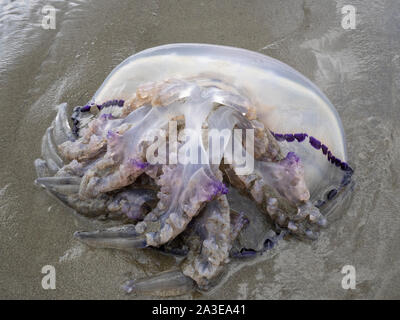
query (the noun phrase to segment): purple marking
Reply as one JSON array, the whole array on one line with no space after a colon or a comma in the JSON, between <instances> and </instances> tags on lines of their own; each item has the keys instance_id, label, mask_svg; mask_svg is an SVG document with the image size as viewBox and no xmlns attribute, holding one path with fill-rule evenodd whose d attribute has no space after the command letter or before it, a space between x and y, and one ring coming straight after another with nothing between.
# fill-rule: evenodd
<instances>
[{"instance_id":1,"label":"purple marking","mask_svg":"<svg viewBox=\"0 0 400 320\"><path fill-rule=\"evenodd\" d=\"M295 161L297 164L300 160L300 158L293 152L289 152L286 157L285 159L291 161Z\"/></svg>"},{"instance_id":2,"label":"purple marking","mask_svg":"<svg viewBox=\"0 0 400 320\"><path fill-rule=\"evenodd\" d=\"M323 143L321 146L321 147L323 154L326 155L328 151L327 145L326 147Z\"/></svg>"},{"instance_id":3,"label":"purple marking","mask_svg":"<svg viewBox=\"0 0 400 320\"><path fill-rule=\"evenodd\" d=\"M149 166L149 163L141 161L142 160L135 159L131 159L130 158L129 163L139 169L144 169Z\"/></svg>"},{"instance_id":4,"label":"purple marking","mask_svg":"<svg viewBox=\"0 0 400 320\"><path fill-rule=\"evenodd\" d=\"M348 164L344 162L342 162L341 165L341 169L345 171L349 170L348 169Z\"/></svg>"},{"instance_id":5,"label":"purple marking","mask_svg":"<svg viewBox=\"0 0 400 320\"><path fill-rule=\"evenodd\" d=\"M332 155L330 161L333 165L334 164L336 160L335 156Z\"/></svg>"},{"instance_id":6,"label":"purple marking","mask_svg":"<svg viewBox=\"0 0 400 320\"><path fill-rule=\"evenodd\" d=\"M275 137L277 141L284 141L285 139L283 134L275 134Z\"/></svg>"},{"instance_id":7,"label":"purple marking","mask_svg":"<svg viewBox=\"0 0 400 320\"><path fill-rule=\"evenodd\" d=\"M289 142L293 142L295 140L295 136L294 138L293 134L285 134L284 136L285 140Z\"/></svg>"},{"instance_id":8,"label":"purple marking","mask_svg":"<svg viewBox=\"0 0 400 320\"><path fill-rule=\"evenodd\" d=\"M311 136L310 135L309 140L310 144L316 149L319 150L321 147L321 142L313 137Z\"/></svg>"},{"instance_id":9,"label":"purple marking","mask_svg":"<svg viewBox=\"0 0 400 320\"><path fill-rule=\"evenodd\" d=\"M113 119L113 117L111 113L106 113L108 114L102 114L101 118L105 120L109 120Z\"/></svg>"},{"instance_id":10,"label":"purple marking","mask_svg":"<svg viewBox=\"0 0 400 320\"><path fill-rule=\"evenodd\" d=\"M329 160L330 162L332 155L331 151L328 151L327 156L328 162Z\"/></svg>"},{"instance_id":11,"label":"purple marking","mask_svg":"<svg viewBox=\"0 0 400 320\"><path fill-rule=\"evenodd\" d=\"M124 100L119 100L118 102L118 106L121 107L124 105Z\"/></svg>"},{"instance_id":12,"label":"purple marking","mask_svg":"<svg viewBox=\"0 0 400 320\"><path fill-rule=\"evenodd\" d=\"M342 166L341 165L341 160L338 158L336 158L335 161L335 165L338 167Z\"/></svg>"},{"instance_id":13,"label":"purple marking","mask_svg":"<svg viewBox=\"0 0 400 320\"><path fill-rule=\"evenodd\" d=\"M91 106L90 105L86 105L79 110L82 112L86 112L90 111Z\"/></svg>"},{"instance_id":14,"label":"purple marking","mask_svg":"<svg viewBox=\"0 0 400 320\"><path fill-rule=\"evenodd\" d=\"M307 135L303 133L298 133L293 135L295 139L299 142L303 142L305 139Z\"/></svg>"},{"instance_id":15,"label":"purple marking","mask_svg":"<svg viewBox=\"0 0 400 320\"><path fill-rule=\"evenodd\" d=\"M107 139L112 139L116 137L117 135L116 133L110 130L108 130L107 135Z\"/></svg>"}]
</instances>

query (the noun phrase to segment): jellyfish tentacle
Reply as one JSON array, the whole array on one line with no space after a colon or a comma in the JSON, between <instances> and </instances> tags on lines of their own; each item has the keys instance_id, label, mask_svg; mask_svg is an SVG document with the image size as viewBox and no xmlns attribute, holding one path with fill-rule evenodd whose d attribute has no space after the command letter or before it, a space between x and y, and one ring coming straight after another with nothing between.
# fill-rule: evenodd
<instances>
[{"instance_id":1,"label":"jellyfish tentacle","mask_svg":"<svg viewBox=\"0 0 400 320\"><path fill-rule=\"evenodd\" d=\"M146 247L146 242L144 237L136 232L136 228L135 225L124 225L122 226L114 227L106 229L89 232L85 231L78 231L74 233L74 237L80 241L90 246L100 248L107 248L123 250L131 250L135 248L142 248Z\"/></svg>"},{"instance_id":2,"label":"jellyfish tentacle","mask_svg":"<svg viewBox=\"0 0 400 320\"><path fill-rule=\"evenodd\" d=\"M173 270L171 271L163 272L149 277L135 280L129 280L123 285L123 289L128 293L145 294L153 295L158 296L176 296L185 294L191 292L195 287L195 282L191 278L186 276L179 270Z\"/></svg>"},{"instance_id":3,"label":"jellyfish tentacle","mask_svg":"<svg viewBox=\"0 0 400 320\"><path fill-rule=\"evenodd\" d=\"M324 144L316 138L312 136L310 136L306 133L301 133L287 134L277 133L270 131L277 141L283 141L292 142L296 140L299 142L303 142L308 136L309 143L313 148L317 150L321 150L322 154L327 156L327 160L344 171L352 172L353 170L349 165L349 164L334 156L325 144Z\"/></svg>"},{"instance_id":4,"label":"jellyfish tentacle","mask_svg":"<svg viewBox=\"0 0 400 320\"><path fill-rule=\"evenodd\" d=\"M104 131L107 124L107 119L103 118L97 118L90 122L87 127L83 128L81 131L81 136L77 140L73 141L69 140L64 142L58 146L59 151L64 158L71 161L71 160L86 161L94 158L100 154L100 153L105 151L106 142L106 138L104 136Z\"/></svg>"},{"instance_id":5,"label":"jellyfish tentacle","mask_svg":"<svg viewBox=\"0 0 400 320\"><path fill-rule=\"evenodd\" d=\"M54 176L52 177L44 177L36 179L36 183L43 186L48 189L50 189L56 193L60 193L65 195L76 194L79 192L79 188L81 180L81 178L77 177L64 177Z\"/></svg>"},{"instance_id":6,"label":"jellyfish tentacle","mask_svg":"<svg viewBox=\"0 0 400 320\"><path fill-rule=\"evenodd\" d=\"M111 219L128 219L131 221L138 221L143 219L148 212L153 209L157 201L156 192L153 188L142 185L133 185L116 193L106 194L102 194L95 198L86 198L82 199L79 195L80 186L82 181L81 176L85 170L85 166L75 160L58 171L55 176L48 176L48 170L46 162L38 158L35 163L38 172L38 178L34 182L43 187L59 199L65 204L86 216L93 217L104 215Z\"/></svg>"},{"instance_id":7,"label":"jellyfish tentacle","mask_svg":"<svg viewBox=\"0 0 400 320\"><path fill-rule=\"evenodd\" d=\"M221 273L223 265L228 262L229 252L232 246L232 238L231 230L230 211L228 202L226 196L222 195L206 205L195 221L193 228L195 231L190 238L190 249L189 254L182 268L184 274L195 280L200 289L208 289L211 280Z\"/></svg>"},{"instance_id":8,"label":"jellyfish tentacle","mask_svg":"<svg viewBox=\"0 0 400 320\"><path fill-rule=\"evenodd\" d=\"M231 243L238 237L243 228L245 228L249 223L250 222L243 212L237 212L234 210L230 209L230 229L231 227L230 234L230 239Z\"/></svg>"},{"instance_id":9,"label":"jellyfish tentacle","mask_svg":"<svg viewBox=\"0 0 400 320\"><path fill-rule=\"evenodd\" d=\"M273 162L259 161L255 160L255 169L252 175L240 175L236 174L236 167L235 163L225 167L224 171L232 185L250 195L261 208L279 227L288 229L291 233L301 237L313 239L316 237L318 229L326 225L326 219L321 215L319 211L309 200L310 195L304 179L304 170L300 160L293 152L289 152L285 158L281 160Z\"/></svg>"},{"instance_id":10,"label":"jellyfish tentacle","mask_svg":"<svg viewBox=\"0 0 400 320\"><path fill-rule=\"evenodd\" d=\"M163 166L163 173L159 178L157 183L160 187L160 191L158 195L159 199L157 206L152 212L148 214L143 222L141 227L145 227L146 236L148 245L157 247L174 238L182 232L193 218L198 215L205 203L211 201L216 197L227 192L227 190L223 183L207 170L207 166L190 164L184 166L180 164L173 166ZM173 180L174 184L170 185Z\"/></svg>"},{"instance_id":11,"label":"jellyfish tentacle","mask_svg":"<svg viewBox=\"0 0 400 320\"><path fill-rule=\"evenodd\" d=\"M184 230L193 217L197 215L205 203L228 191L222 183L206 173L203 167L199 166L189 166L178 165L174 168L166 167L164 173L160 176L157 182L161 188L158 196L159 200L156 207L148 214L145 216L144 221L137 223L135 228L138 238L143 239L145 246L149 246L158 247L173 239ZM96 238L101 238L104 233L96 233ZM175 185L171 186L171 181L175 181ZM118 241L117 237L112 241ZM112 206L108 205L109 211ZM102 242L98 243L107 244Z\"/></svg>"}]
</instances>

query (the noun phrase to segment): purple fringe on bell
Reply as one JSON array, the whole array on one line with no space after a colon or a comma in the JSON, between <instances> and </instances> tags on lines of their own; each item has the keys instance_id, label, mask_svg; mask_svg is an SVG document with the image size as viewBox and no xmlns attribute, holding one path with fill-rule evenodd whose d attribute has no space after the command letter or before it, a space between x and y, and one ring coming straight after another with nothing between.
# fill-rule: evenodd
<instances>
[{"instance_id":1,"label":"purple fringe on bell","mask_svg":"<svg viewBox=\"0 0 400 320\"><path fill-rule=\"evenodd\" d=\"M293 135L298 142L303 142L308 135L304 133L298 133Z\"/></svg>"},{"instance_id":2,"label":"purple fringe on bell","mask_svg":"<svg viewBox=\"0 0 400 320\"><path fill-rule=\"evenodd\" d=\"M109 120L113 119L113 117L111 113L107 113L109 114L102 114L101 118L105 120Z\"/></svg>"},{"instance_id":3,"label":"purple fringe on bell","mask_svg":"<svg viewBox=\"0 0 400 320\"><path fill-rule=\"evenodd\" d=\"M294 138L293 134L285 134L284 136L285 140L289 142L293 142L295 140L295 136Z\"/></svg>"},{"instance_id":4,"label":"purple fringe on bell","mask_svg":"<svg viewBox=\"0 0 400 320\"><path fill-rule=\"evenodd\" d=\"M299 142L303 142L307 136L309 138L309 142L312 147L318 150L322 150L323 155L327 155L327 160L344 171L353 171L351 167L345 162L344 162L332 155L331 151L329 151L328 147L312 136L310 136L306 133L284 134L275 133L272 131L270 131L277 141L282 141L293 142L295 139ZM290 156L291 152L289 152L286 158L296 156L295 154L291 155Z\"/></svg>"},{"instance_id":5,"label":"purple fringe on bell","mask_svg":"<svg viewBox=\"0 0 400 320\"><path fill-rule=\"evenodd\" d=\"M107 135L107 139L114 139L112 138L116 137L116 133L110 130L108 130Z\"/></svg>"}]
</instances>

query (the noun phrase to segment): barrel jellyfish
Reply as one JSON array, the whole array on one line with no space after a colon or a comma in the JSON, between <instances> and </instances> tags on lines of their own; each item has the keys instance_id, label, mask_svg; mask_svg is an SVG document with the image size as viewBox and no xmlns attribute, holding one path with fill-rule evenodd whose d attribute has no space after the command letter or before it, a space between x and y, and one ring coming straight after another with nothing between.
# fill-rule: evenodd
<instances>
[{"instance_id":1,"label":"barrel jellyfish","mask_svg":"<svg viewBox=\"0 0 400 320\"><path fill-rule=\"evenodd\" d=\"M286 64L261 54L237 48L199 44L173 44L152 48L132 55L114 69L86 105L68 109L66 102L57 107L57 115L43 137L42 158L35 161L37 183L76 212L90 219L114 220L115 226L93 231L78 231L73 236L91 247L110 248L128 251L150 248L180 257L177 268L145 279L131 280L124 284L125 291L163 295L178 295L194 290L208 290L220 279L225 265L232 259L241 259L259 255L272 247L280 238L294 237L301 241L316 240L321 229L327 226L329 216L350 193L353 183L351 178L353 170L348 163L344 133L338 114L325 95L310 81Z\"/></svg>"}]
</instances>

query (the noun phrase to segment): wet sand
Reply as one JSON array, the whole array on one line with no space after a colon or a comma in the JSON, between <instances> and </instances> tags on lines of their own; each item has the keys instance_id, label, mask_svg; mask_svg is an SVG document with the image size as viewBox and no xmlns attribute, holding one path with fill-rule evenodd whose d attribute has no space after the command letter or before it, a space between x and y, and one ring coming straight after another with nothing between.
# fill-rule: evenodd
<instances>
[{"instance_id":1,"label":"wet sand","mask_svg":"<svg viewBox=\"0 0 400 320\"><path fill-rule=\"evenodd\" d=\"M294 240L281 242L273 251L247 263L232 263L223 282L208 294L190 294L182 298L253 299L333 299L400 298L400 210L399 185L400 55L399 23L400 5L397 1L351 1L357 10L356 30L344 30L341 26L341 8L347 3L343 1L284 1L280 0L258 1L219 0L215 1L117 1L94 0L90 1L0 1L0 106L2 113L0 124L0 298L47 299L123 299L146 298L125 295L119 287L122 282L131 277L137 278L173 268L174 258L161 257L151 250L138 251L131 255L109 250L92 250L72 239L73 231L94 227L34 185L35 173L33 161L40 156L41 137L56 114L54 107L61 102L68 102L69 106L81 105L87 102L111 70L120 62L133 53L161 44L181 42L198 42L236 46L260 52L281 60L303 73L318 85L336 107L343 121L351 163L356 170L355 178L357 183L350 208L335 215L318 241L310 244ZM44 30L41 26L42 6L51 3L56 9L56 30ZM342 290L342 267L349 264L356 267L357 285L355 290ZM53 265L56 270L56 290L43 290L41 284L43 265Z\"/></svg>"}]
</instances>

